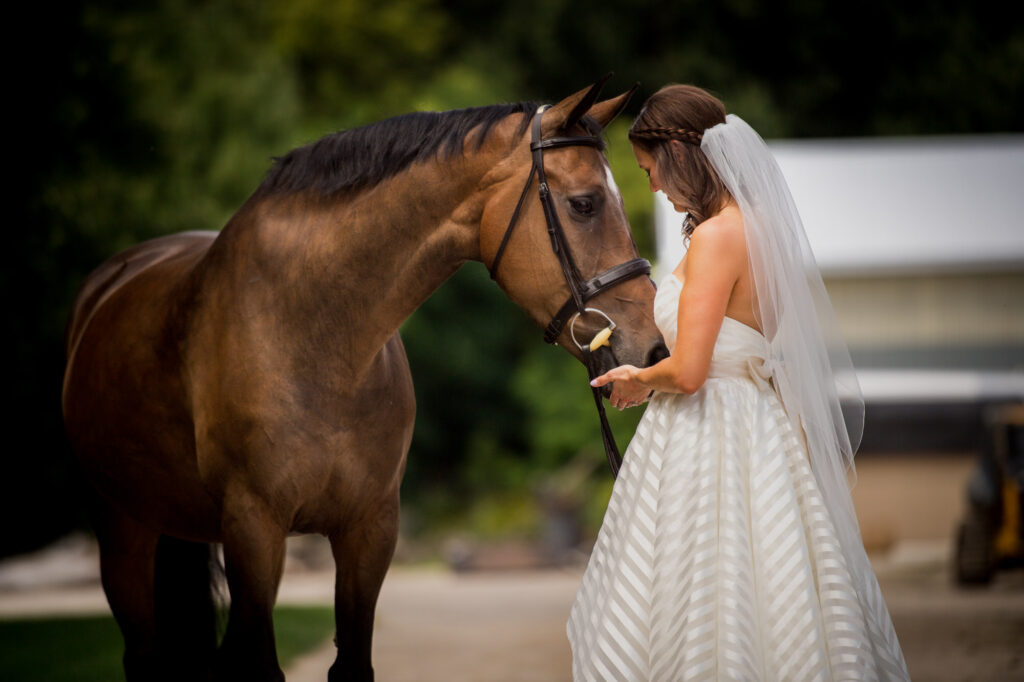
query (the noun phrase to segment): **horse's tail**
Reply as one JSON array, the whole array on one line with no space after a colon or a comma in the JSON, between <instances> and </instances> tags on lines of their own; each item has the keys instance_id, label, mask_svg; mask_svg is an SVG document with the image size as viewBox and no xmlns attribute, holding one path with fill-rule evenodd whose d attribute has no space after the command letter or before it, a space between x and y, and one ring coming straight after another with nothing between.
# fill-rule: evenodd
<instances>
[{"instance_id":1,"label":"horse's tail","mask_svg":"<svg viewBox=\"0 0 1024 682\"><path fill-rule=\"evenodd\" d=\"M213 546L162 536L156 549L155 602L158 641L167 661L183 675L180 679L205 679L212 669L218 642L220 608L222 600L219 588L223 571Z\"/></svg>"}]
</instances>

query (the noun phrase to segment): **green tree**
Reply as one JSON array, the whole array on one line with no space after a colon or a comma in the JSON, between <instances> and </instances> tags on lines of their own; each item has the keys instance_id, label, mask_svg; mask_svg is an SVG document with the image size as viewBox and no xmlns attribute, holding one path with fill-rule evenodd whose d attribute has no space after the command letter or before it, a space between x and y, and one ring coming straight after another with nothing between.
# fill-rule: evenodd
<instances>
[{"instance_id":1,"label":"green tree","mask_svg":"<svg viewBox=\"0 0 1024 682\"><path fill-rule=\"evenodd\" d=\"M818 0L679 2L616 0L583 7L561 0L532 0L495 6L464 0L271 0L256 4L233 0L158 0L150 4L78 0L55 10L41 4L23 6L25 39L11 77L16 123L10 129L13 256L0 277L8 312L5 338L14 406L9 417L12 432L30 434L31 449L10 451L0 489L4 553L34 545L63 530L75 516L69 463L59 424L63 325L75 291L87 272L107 256L141 239L182 229L218 229L256 186L274 156L330 132L416 109L437 110L517 100L554 101L615 70L608 93L621 92L640 79L644 86L623 117L608 130L610 157L642 254L652 256L651 205L645 178L635 167L623 132L645 96L666 82L693 82L712 89L767 137L932 134L1023 130L1019 102L1024 100L1024 25L1019 7L993 1L941 0L928 6L878 0L852 5ZM419 395L418 423L404 494L425 499L440 492L458 502L527 484L529 477L565 466L577 456L601 458L584 371L565 354L542 347L534 330L475 266L467 266L403 327ZM623 446L634 416L616 423Z\"/></svg>"}]
</instances>

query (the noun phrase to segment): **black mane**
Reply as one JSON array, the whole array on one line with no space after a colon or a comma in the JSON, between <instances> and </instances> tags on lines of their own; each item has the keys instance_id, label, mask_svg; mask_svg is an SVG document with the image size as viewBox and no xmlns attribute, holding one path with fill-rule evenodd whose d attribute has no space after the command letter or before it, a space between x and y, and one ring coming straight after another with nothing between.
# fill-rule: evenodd
<instances>
[{"instance_id":1,"label":"black mane","mask_svg":"<svg viewBox=\"0 0 1024 682\"><path fill-rule=\"evenodd\" d=\"M360 127L337 132L276 158L258 191L265 193L285 193L303 190L312 190L325 195L367 188L403 171L412 163L432 157L440 152L448 156L464 153L463 142L473 127L482 126L475 147L480 147L495 124L513 114L523 114L518 134L524 133L537 106L532 101L514 104L503 104L440 112L414 112Z\"/></svg>"}]
</instances>

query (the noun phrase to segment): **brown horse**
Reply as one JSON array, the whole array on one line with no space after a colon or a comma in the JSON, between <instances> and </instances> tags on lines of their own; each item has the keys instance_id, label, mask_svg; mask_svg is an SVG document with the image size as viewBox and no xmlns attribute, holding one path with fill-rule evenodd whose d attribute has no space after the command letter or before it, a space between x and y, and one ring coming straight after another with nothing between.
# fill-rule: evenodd
<instances>
[{"instance_id":1,"label":"brown horse","mask_svg":"<svg viewBox=\"0 0 1024 682\"><path fill-rule=\"evenodd\" d=\"M279 158L259 188L220 231L184 233L148 241L113 257L89 276L75 303L68 330L63 402L65 425L82 472L97 494L94 512L104 588L125 640L125 675L136 679L283 679L274 645L272 614L289 533L320 533L329 538L337 567L335 604L338 652L329 680L370 680L374 608L397 539L400 487L416 411L410 374L398 326L467 259L492 263L532 164L527 128L537 106L528 102L438 113L416 113L331 135ZM547 149L544 159L552 196L581 273L596 273L637 255L622 205L604 156L590 145ZM541 325L561 308L569 291L548 237L540 201L526 200L504 254L497 283ZM624 282L593 299L619 325L599 364L648 364L667 352L652 320L653 284L644 276ZM623 108L630 92L597 104L598 85L570 96L541 115L542 138L597 132ZM221 543L231 600L228 624L218 652L208 596L210 543ZM605 322L595 315L576 326L589 339ZM579 357L566 328L558 341Z\"/></svg>"}]
</instances>

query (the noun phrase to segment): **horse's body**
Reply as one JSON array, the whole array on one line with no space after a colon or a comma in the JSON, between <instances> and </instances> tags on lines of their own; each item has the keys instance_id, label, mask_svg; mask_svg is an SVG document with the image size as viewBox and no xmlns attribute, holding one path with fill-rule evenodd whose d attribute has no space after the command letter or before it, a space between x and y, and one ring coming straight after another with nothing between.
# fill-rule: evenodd
<instances>
[{"instance_id":1,"label":"horse's body","mask_svg":"<svg viewBox=\"0 0 1024 682\"><path fill-rule=\"evenodd\" d=\"M449 136L409 158L366 158L376 168L345 178L346 164L332 160L376 131L386 138L377 149L401 150L401 138L382 130L332 137L286 156L220 233L193 232L152 240L115 256L92 274L77 298L68 330L64 399L65 424L83 473L98 493L94 508L105 592L126 640L125 667L129 680L208 675L216 646L209 627L169 622L171 613L186 621L209 606L176 595L191 589L180 582L206 580L207 543L222 543L231 602L229 622L213 674L234 679L280 679L270 618L283 565L285 536L313 531L329 537L338 569L335 602L339 652L330 679L372 679L370 652L374 605L397 540L400 486L416 410L409 368L397 330L402 321L466 260L492 258L530 164L523 133L527 107L452 112L408 134ZM574 222L581 269L594 272L636 254L604 157L592 149L561 149L551 157L552 190L568 196L583 192L602 204L603 215ZM556 311L566 294L537 206L528 208L504 259L499 284L539 323ZM622 284L598 300L620 325L604 363L646 364L665 350L651 318L653 286L645 277ZM580 92L545 114L548 134L575 126L570 114L589 93ZM623 97L586 108L602 126L625 104ZM453 134L477 148L451 150ZM172 568L174 556L192 565Z\"/></svg>"}]
</instances>

